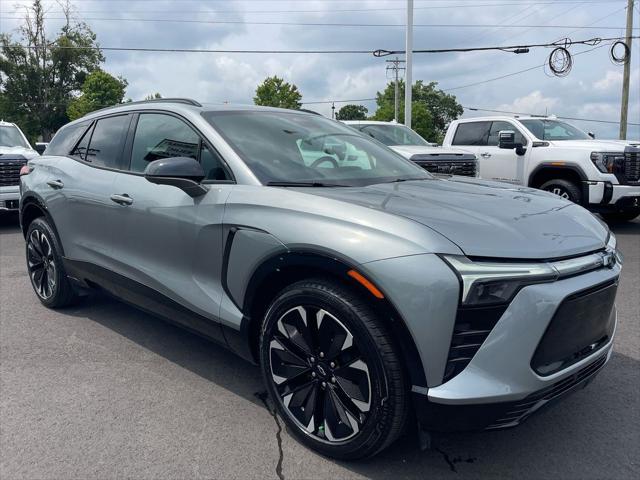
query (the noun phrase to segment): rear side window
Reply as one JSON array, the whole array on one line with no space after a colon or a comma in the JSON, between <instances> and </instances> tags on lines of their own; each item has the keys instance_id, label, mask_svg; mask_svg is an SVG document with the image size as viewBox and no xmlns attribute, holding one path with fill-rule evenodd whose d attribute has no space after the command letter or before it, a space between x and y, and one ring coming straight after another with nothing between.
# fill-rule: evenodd
<instances>
[{"instance_id":1,"label":"rear side window","mask_svg":"<svg viewBox=\"0 0 640 480\"><path fill-rule=\"evenodd\" d=\"M82 123L76 124L60 129L51 141L46 150L46 155L56 155L65 156L70 154L73 148L90 124L90 122L86 122Z\"/></svg>"},{"instance_id":2,"label":"rear side window","mask_svg":"<svg viewBox=\"0 0 640 480\"><path fill-rule=\"evenodd\" d=\"M119 168L124 139L129 125L130 119L129 114L98 119L92 133L88 149L84 157L85 161L91 163L92 165L110 168Z\"/></svg>"},{"instance_id":3,"label":"rear side window","mask_svg":"<svg viewBox=\"0 0 640 480\"><path fill-rule=\"evenodd\" d=\"M480 146L486 146L488 143L489 132L492 122L469 122L465 123L460 123L457 128L452 144L453 145Z\"/></svg>"}]
</instances>

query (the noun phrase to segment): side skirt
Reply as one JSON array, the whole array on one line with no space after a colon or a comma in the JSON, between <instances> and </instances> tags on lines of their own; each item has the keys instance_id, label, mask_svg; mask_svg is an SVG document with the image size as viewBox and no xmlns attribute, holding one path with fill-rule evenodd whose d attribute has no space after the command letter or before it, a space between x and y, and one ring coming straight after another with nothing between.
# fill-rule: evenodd
<instances>
[{"instance_id":1,"label":"side skirt","mask_svg":"<svg viewBox=\"0 0 640 480\"><path fill-rule=\"evenodd\" d=\"M218 320L211 319L193 311L153 289L109 270L91 263L64 258L64 266L68 275L73 282L89 288L99 287L108 293L129 304L144 311L160 317L164 320L177 325L228 348L223 333L221 325Z\"/></svg>"}]
</instances>

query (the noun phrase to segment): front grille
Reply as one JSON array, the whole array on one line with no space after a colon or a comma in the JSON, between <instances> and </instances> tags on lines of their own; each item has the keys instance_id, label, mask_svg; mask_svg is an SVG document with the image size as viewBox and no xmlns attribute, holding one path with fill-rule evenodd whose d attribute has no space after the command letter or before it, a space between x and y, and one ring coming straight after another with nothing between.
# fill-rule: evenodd
<instances>
[{"instance_id":1,"label":"front grille","mask_svg":"<svg viewBox=\"0 0 640 480\"><path fill-rule=\"evenodd\" d=\"M531 360L531 367L540 375L550 375L580 361L604 346L611 338L615 323L615 315L614 302L618 283L614 280L571 295L563 300L550 322Z\"/></svg>"},{"instance_id":2,"label":"front grille","mask_svg":"<svg viewBox=\"0 0 640 480\"><path fill-rule=\"evenodd\" d=\"M18 186L20 177L19 173L21 168L28 162L22 155L0 155L0 187L9 186Z\"/></svg>"},{"instance_id":3,"label":"front grille","mask_svg":"<svg viewBox=\"0 0 640 480\"><path fill-rule=\"evenodd\" d=\"M486 307L459 308L456 318L448 357L443 381L445 382L457 375L467 366L484 342L495 325L506 309L506 305Z\"/></svg>"},{"instance_id":4,"label":"front grille","mask_svg":"<svg viewBox=\"0 0 640 480\"><path fill-rule=\"evenodd\" d=\"M569 392L578 385L592 377L603 367L606 361L607 355L605 354L594 361L571 375L551 385L528 396L522 400L514 403L508 408L502 416L489 425L486 429L496 429L509 427L517 425L523 421L530 415L549 402L556 399Z\"/></svg>"},{"instance_id":5,"label":"front grille","mask_svg":"<svg viewBox=\"0 0 640 480\"><path fill-rule=\"evenodd\" d=\"M640 184L640 148L634 147L626 147L624 155L624 179L625 183L632 184Z\"/></svg>"},{"instance_id":6,"label":"front grille","mask_svg":"<svg viewBox=\"0 0 640 480\"><path fill-rule=\"evenodd\" d=\"M435 174L458 175L475 177L477 173L477 162L474 155L468 154L445 154L421 154L413 155L410 160L431 173Z\"/></svg>"}]
</instances>

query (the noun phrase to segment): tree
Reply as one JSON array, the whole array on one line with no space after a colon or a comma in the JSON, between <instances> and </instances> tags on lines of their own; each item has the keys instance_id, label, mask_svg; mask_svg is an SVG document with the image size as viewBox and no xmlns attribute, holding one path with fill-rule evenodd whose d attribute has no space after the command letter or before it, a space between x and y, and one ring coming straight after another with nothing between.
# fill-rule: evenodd
<instances>
[{"instance_id":1,"label":"tree","mask_svg":"<svg viewBox=\"0 0 640 480\"><path fill-rule=\"evenodd\" d=\"M302 96L297 87L293 84L286 82L281 78L275 76L268 77L257 87L254 102L257 105L268 106L292 109L300 109L302 105L301 101Z\"/></svg>"},{"instance_id":2,"label":"tree","mask_svg":"<svg viewBox=\"0 0 640 480\"><path fill-rule=\"evenodd\" d=\"M54 132L68 121L67 112L68 105L81 88L88 74L99 67L104 58L99 48L95 35L85 23L74 21L71 17L71 5L67 2L61 4L66 21L58 33L52 37L48 35L45 26L45 11L41 0L34 0L31 6L26 9L24 24L18 29L17 40L10 34L0 34L0 98L0 116L18 123L28 136L33 139L40 137L48 141Z\"/></svg>"},{"instance_id":3,"label":"tree","mask_svg":"<svg viewBox=\"0 0 640 480\"><path fill-rule=\"evenodd\" d=\"M348 120L365 120L367 117L368 110L364 105L347 104L338 111L336 115L336 119L341 121Z\"/></svg>"},{"instance_id":4,"label":"tree","mask_svg":"<svg viewBox=\"0 0 640 480\"><path fill-rule=\"evenodd\" d=\"M95 110L117 104L122 103L127 85L127 81L119 77L117 78L102 70L95 70L88 75L83 84L82 89L82 95L70 102L67 112L69 119L73 120L83 116Z\"/></svg>"},{"instance_id":5,"label":"tree","mask_svg":"<svg viewBox=\"0 0 640 480\"><path fill-rule=\"evenodd\" d=\"M161 99L162 97L162 95L158 92L156 92L156 93L145 96L144 100L148 100Z\"/></svg>"},{"instance_id":6,"label":"tree","mask_svg":"<svg viewBox=\"0 0 640 480\"><path fill-rule=\"evenodd\" d=\"M437 82L430 82L425 84L420 79L412 86L412 128L429 141L441 143L446 132L446 126L453 120L463 114L463 108L457 101L455 96L448 94L437 88ZM372 118L376 120L389 121L394 118L394 83L390 82L383 92L377 92L377 109ZM400 123L404 123L404 82L399 81L399 95L402 100L399 103L399 118L397 119Z\"/></svg>"}]
</instances>

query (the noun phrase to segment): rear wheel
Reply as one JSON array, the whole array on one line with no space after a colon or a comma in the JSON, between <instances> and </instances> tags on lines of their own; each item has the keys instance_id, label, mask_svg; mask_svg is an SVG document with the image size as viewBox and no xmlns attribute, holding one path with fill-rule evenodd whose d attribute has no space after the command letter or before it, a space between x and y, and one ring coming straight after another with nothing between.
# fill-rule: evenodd
<instances>
[{"instance_id":1,"label":"rear wheel","mask_svg":"<svg viewBox=\"0 0 640 480\"><path fill-rule=\"evenodd\" d=\"M556 179L545 182L539 189L550 192L580 205L582 201L582 193L580 187L574 183L570 181L562 179Z\"/></svg>"},{"instance_id":2,"label":"rear wheel","mask_svg":"<svg viewBox=\"0 0 640 480\"><path fill-rule=\"evenodd\" d=\"M38 217L29 226L26 238L26 258L29 277L35 292L39 299L45 306L53 308L66 306L76 301L77 297L68 279L62 262L62 258L56 236L51 227L43 217Z\"/></svg>"},{"instance_id":3,"label":"rear wheel","mask_svg":"<svg viewBox=\"0 0 640 480\"><path fill-rule=\"evenodd\" d=\"M267 312L261 333L260 346L261 367L269 393L279 413L295 437L304 444L326 455L342 459L354 459L372 455L391 444L403 431L408 411L407 381L400 362L398 352L381 320L361 298L331 281L315 280L296 283L280 293Z\"/></svg>"}]
</instances>

